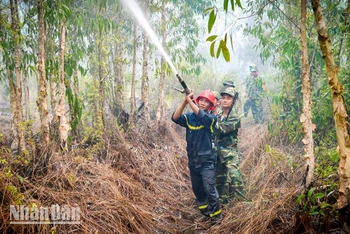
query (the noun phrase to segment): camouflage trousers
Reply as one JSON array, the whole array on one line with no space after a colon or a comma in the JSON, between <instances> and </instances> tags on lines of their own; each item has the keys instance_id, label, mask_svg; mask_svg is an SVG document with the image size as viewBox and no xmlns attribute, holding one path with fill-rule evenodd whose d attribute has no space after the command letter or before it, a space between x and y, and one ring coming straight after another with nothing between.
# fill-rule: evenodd
<instances>
[{"instance_id":1,"label":"camouflage trousers","mask_svg":"<svg viewBox=\"0 0 350 234\"><path fill-rule=\"evenodd\" d=\"M217 153L219 154L217 160L215 167L216 179L216 187L219 194L220 202L224 203L228 203L232 200L243 201L247 200L245 196L245 192L244 183L242 179L239 167L239 151L234 148L223 148Z\"/></svg>"},{"instance_id":2,"label":"camouflage trousers","mask_svg":"<svg viewBox=\"0 0 350 234\"><path fill-rule=\"evenodd\" d=\"M261 123L263 122L263 118L264 114L263 113L263 109L262 105L261 100L251 99L249 99L245 102L244 107L244 114L245 118L247 116L250 109L251 107L252 111L252 114L255 121L255 123Z\"/></svg>"}]
</instances>

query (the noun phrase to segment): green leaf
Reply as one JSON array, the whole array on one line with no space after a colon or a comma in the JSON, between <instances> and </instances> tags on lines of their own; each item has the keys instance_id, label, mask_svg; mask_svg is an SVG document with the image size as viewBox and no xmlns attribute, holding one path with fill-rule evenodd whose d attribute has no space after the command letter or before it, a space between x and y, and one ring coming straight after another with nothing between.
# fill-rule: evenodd
<instances>
[{"instance_id":1,"label":"green leaf","mask_svg":"<svg viewBox=\"0 0 350 234\"><path fill-rule=\"evenodd\" d=\"M321 207L321 209L323 209L329 206L331 206L326 202L322 202Z\"/></svg>"},{"instance_id":2,"label":"green leaf","mask_svg":"<svg viewBox=\"0 0 350 234\"><path fill-rule=\"evenodd\" d=\"M233 12L234 10L234 0L230 0L231 4L231 8Z\"/></svg>"},{"instance_id":3,"label":"green leaf","mask_svg":"<svg viewBox=\"0 0 350 234\"><path fill-rule=\"evenodd\" d=\"M214 48L215 44L215 40L214 43L213 41L210 47L210 55L213 57L215 57Z\"/></svg>"},{"instance_id":4,"label":"green leaf","mask_svg":"<svg viewBox=\"0 0 350 234\"><path fill-rule=\"evenodd\" d=\"M239 6L242 10L243 8L240 0L236 0L236 2L237 6Z\"/></svg>"},{"instance_id":5,"label":"green leaf","mask_svg":"<svg viewBox=\"0 0 350 234\"><path fill-rule=\"evenodd\" d=\"M309 212L309 215L318 215L320 213L317 211L312 211L314 212Z\"/></svg>"},{"instance_id":6,"label":"green leaf","mask_svg":"<svg viewBox=\"0 0 350 234\"><path fill-rule=\"evenodd\" d=\"M227 13L228 11L228 0L224 0L224 9ZM232 2L234 0L231 0L231 4Z\"/></svg>"},{"instance_id":7,"label":"green leaf","mask_svg":"<svg viewBox=\"0 0 350 234\"><path fill-rule=\"evenodd\" d=\"M209 11L213 11L215 9L212 7L208 7L210 8L206 8L203 12L203 14L205 14L209 12Z\"/></svg>"},{"instance_id":8,"label":"green leaf","mask_svg":"<svg viewBox=\"0 0 350 234\"><path fill-rule=\"evenodd\" d=\"M215 40L218 36L216 35L211 35L213 36L209 36L206 40L206 41L210 41L211 42Z\"/></svg>"},{"instance_id":9,"label":"green leaf","mask_svg":"<svg viewBox=\"0 0 350 234\"><path fill-rule=\"evenodd\" d=\"M304 209L306 212L306 208L308 204L308 202L306 201L303 207L303 211Z\"/></svg>"},{"instance_id":10,"label":"green leaf","mask_svg":"<svg viewBox=\"0 0 350 234\"><path fill-rule=\"evenodd\" d=\"M209 14L208 29L208 33L210 33L214 24L216 19L216 15L214 11L215 10L211 11L210 16Z\"/></svg>"},{"instance_id":11,"label":"green leaf","mask_svg":"<svg viewBox=\"0 0 350 234\"><path fill-rule=\"evenodd\" d=\"M21 183L23 183L23 177L22 177L19 175L17 175L18 178Z\"/></svg>"},{"instance_id":12,"label":"green leaf","mask_svg":"<svg viewBox=\"0 0 350 234\"><path fill-rule=\"evenodd\" d=\"M222 45L221 40L216 53L216 58L219 58L222 48L221 45Z\"/></svg>"},{"instance_id":13,"label":"green leaf","mask_svg":"<svg viewBox=\"0 0 350 234\"><path fill-rule=\"evenodd\" d=\"M323 198L325 195L322 193L317 193L313 195L312 198L312 199L316 199Z\"/></svg>"},{"instance_id":14,"label":"green leaf","mask_svg":"<svg viewBox=\"0 0 350 234\"><path fill-rule=\"evenodd\" d=\"M300 194L297 199L297 203L299 204L300 203L302 198L305 197L305 194Z\"/></svg>"},{"instance_id":15,"label":"green leaf","mask_svg":"<svg viewBox=\"0 0 350 234\"><path fill-rule=\"evenodd\" d=\"M225 61L228 62L230 61L230 53L225 43L222 47L222 51Z\"/></svg>"},{"instance_id":16,"label":"green leaf","mask_svg":"<svg viewBox=\"0 0 350 234\"><path fill-rule=\"evenodd\" d=\"M308 198L310 198L311 197L313 192L315 189L316 188L311 188L308 192Z\"/></svg>"}]
</instances>

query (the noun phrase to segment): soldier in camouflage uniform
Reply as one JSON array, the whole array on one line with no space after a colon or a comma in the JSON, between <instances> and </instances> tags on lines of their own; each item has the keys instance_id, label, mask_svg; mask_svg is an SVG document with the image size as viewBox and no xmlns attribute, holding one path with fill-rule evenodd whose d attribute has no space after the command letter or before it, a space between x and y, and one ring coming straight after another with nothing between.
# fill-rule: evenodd
<instances>
[{"instance_id":1,"label":"soldier in camouflage uniform","mask_svg":"<svg viewBox=\"0 0 350 234\"><path fill-rule=\"evenodd\" d=\"M252 109L252 113L255 123L262 123L263 121L264 116L263 111L262 101L264 94L264 83L262 79L258 75L257 65L251 65L250 67L250 71L251 73L247 79L246 83L246 87L247 99L244 105L244 116L246 117L248 114L250 108Z\"/></svg>"},{"instance_id":2,"label":"soldier in camouflage uniform","mask_svg":"<svg viewBox=\"0 0 350 234\"><path fill-rule=\"evenodd\" d=\"M212 91L215 96L214 108L213 108L212 112L215 116L221 111L220 106L220 101L221 97L219 93L216 91Z\"/></svg>"},{"instance_id":3,"label":"soldier in camouflage uniform","mask_svg":"<svg viewBox=\"0 0 350 234\"><path fill-rule=\"evenodd\" d=\"M230 87L235 88L234 81L230 80L223 82L223 86L226 88Z\"/></svg>"},{"instance_id":4,"label":"soldier in camouflage uniform","mask_svg":"<svg viewBox=\"0 0 350 234\"><path fill-rule=\"evenodd\" d=\"M221 92L222 99L221 100L221 104L222 112L218 114L218 120L214 129L215 141L215 148L217 157L216 164L216 185L220 198L223 203L227 203L234 199L239 200L245 200L245 190L239 167L240 159L240 153L238 149L238 130L240 127L240 119L237 113L234 109L235 101L238 96L236 91L232 87L228 87L225 91Z\"/></svg>"}]
</instances>

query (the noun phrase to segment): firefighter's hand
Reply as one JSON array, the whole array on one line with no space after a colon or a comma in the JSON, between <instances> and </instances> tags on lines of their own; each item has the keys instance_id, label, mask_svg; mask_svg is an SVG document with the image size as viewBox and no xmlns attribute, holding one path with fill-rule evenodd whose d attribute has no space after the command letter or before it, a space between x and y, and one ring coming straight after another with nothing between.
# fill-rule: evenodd
<instances>
[{"instance_id":1,"label":"firefighter's hand","mask_svg":"<svg viewBox=\"0 0 350 234\"><path fill-rule=\"evenodd\" d=\"M191 102L193 102L194 98L194 91L192 90L190 90L190 93L185 97L187 98L185 98L188 103Z\"/></svg>"}]
</instances>

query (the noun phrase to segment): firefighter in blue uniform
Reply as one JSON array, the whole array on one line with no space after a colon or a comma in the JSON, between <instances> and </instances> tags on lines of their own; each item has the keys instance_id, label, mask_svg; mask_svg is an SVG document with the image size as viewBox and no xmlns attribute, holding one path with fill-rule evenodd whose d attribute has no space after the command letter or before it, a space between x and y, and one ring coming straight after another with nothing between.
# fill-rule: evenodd
<instances>
[{"instance_id":1,"label":"firefighter in blue uniform","mask_svg":"<svg viewBox=\"0 0 350 234\"><path fill-rule=\"evenodd\" d=\"M215 159L212 144L212 140L213 128L217 120L216 116L210 112L214 106L215 96L211 90L204 90L196 99L196 103L193 102L194 96L193 91L188 95L173 114L172 119L174 122L186 128L186 135L188 162L190 173L192 188L196 198L196 203L202 214L211 218L212 224L215 224L221 222L222 218L219 202L219 196L215 186L215 180L214 163ZM192 112L182 113L187 105L190 105Z\"/></svg>"}]
</instances>

